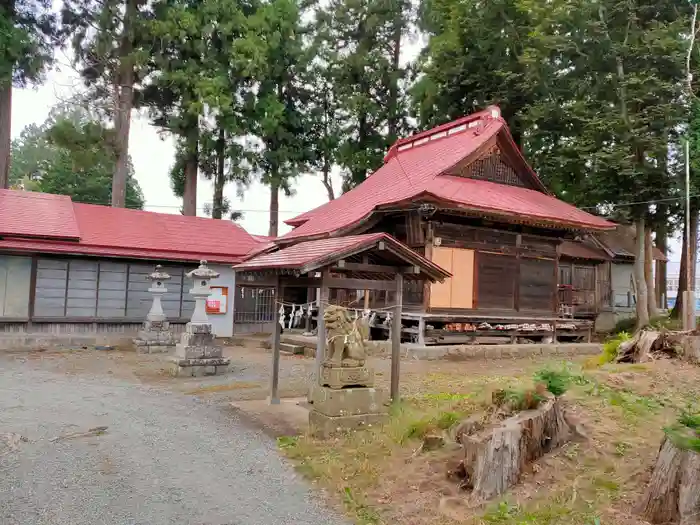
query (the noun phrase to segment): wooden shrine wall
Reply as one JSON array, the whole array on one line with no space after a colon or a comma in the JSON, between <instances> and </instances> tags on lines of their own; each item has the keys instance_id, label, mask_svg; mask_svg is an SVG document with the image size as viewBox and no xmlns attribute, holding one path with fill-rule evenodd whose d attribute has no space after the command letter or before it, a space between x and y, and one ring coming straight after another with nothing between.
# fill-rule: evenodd
<instances>
[{"instance_id":1,"label":"wooden shrine wall","mask_svg":"<svg viewBox=\"0 0 700 525\"><path fill-rule=\"evenodd\" d=\"M433 248L433 260L453 273L452 281L463 283L471 281L472 286L468 288L462 285L456 301L452 283L432 286L429 307L436 309L508 310L542 312L555 312L557 304L557 246L559 239L493 229L470 227L458 224L442 223L435 226L434 234L440 245ZM472 258L468 264L461 262L455 264L455 253L470 253ZM452 250L451 268L446 267L447 250ZM470 301L464 298L464 294L468 289L472 292ZM451 294L449 307L446 300L448 286Z\"/></svg>"},{"instance_id":2,"label":"wooden shrine wall","mask_svg":"<svg viewBox=\"0 0 700 525\"><path fill-rule=\"evenodd\" d=\"M431 260L454 275L441 283L432 283L429 303L431 308L452 308L469 309L473 308L474 276L474 251L465 249L441 247L434 247Z\"/></svg>"}]
</instances>

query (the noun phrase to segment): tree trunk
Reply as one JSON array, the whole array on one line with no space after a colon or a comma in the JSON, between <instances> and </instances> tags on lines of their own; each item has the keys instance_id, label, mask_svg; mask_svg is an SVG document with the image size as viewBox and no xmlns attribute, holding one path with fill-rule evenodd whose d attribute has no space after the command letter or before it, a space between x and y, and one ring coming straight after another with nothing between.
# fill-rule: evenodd
<instances>
[{"instance_id":1,"label":"tree trunk","mask_svg":"<svg viewBox=\"0 0 700 525\"><path fill-rule=\"evenodd\" d=\"M216 148L216 173L214 183L214 189L212 211L212 218L217 219L222 219L224 204L223 192L225 184L225 132L223 128L220 128Z\"/></svg>"},{"instance_id":2,"label":"tree trunk","mask_svg":"<svg viewBox=\"0 0 700 525\"><path fill-rule=\"evenodd\" d=\"M650 319L657 317L658 313L656 301L655 287L655 283L653 275L653 252L652 233L650 228L645 228L645 250L644 273L647 290L648 314Z\"/></svg>"},{"instance_id":3,"label":"tree trunk","mask_svg":"<svg viewBox=\"0 0 700 525\"><path fill-rule=\"evenodd\" d=\"M128 176L128 152L131 117L133 102L134 69L133 60L133 25L138 14L137 9L137 0L127 0L126 4L119 50L119 69L117 75L117 106L115 113L115 129L116 133L115 156L115 165L112 184L111 207L126 207L126 188Z\"/></svg>"},{"instance_id":4,"label":"tree trunk","mask_svg":"<svg viewBox=\"0 0 700 525\"><path fill-rule=\"evenodd\" d=\"M331 177L330 170L330 166L327 160L325 160L324 163L323 173L323 177L322 182L326 190L329 201L335 200L334 190Z\"/></svg>"},{"instance_id":5,"label":"tree trunk","mask_svg":"<svg viewBox=\"0 0 700 525\"><path fill-rule=\"evenodd\" d=\"M11 149L11 121L12 99L12 82L9 78L7 84L0 87L0 189L5 189L9 188L9 176Z\"/></svg>"},{"instance_id":6,"label":"tree trunk","mask_svg":"<svg viewBox=\"0 0 700 525\"><path fill-rule=\"evenodd\" d=\"M398 135L399 111L399 88L398 84L400 63L401 41L403 26L403 2L398 2L397 7L398 10L394 22L392 68L390 77L389 94L389 108L390 110L388 124L388 133L390 143L396 142Z\"/></svg>"},{"instance_id":7,"label":"tree trunk","mask_svg":"<svg viewBox=\"0 0 700 525\"><path fill-rule=\"evenodd\" d=\"M688 247L686 241L687 237L685 225L683 231L681 257L679 275L679 284L675 303L671 313L671 318L679 319L682 317L683 307L683 293L688 290L687 285L687 275L688 271L687 264L687 253ZM698 212L695 207L691 207L690 214L690 237L693 247L697 244L698 224ZM696 266L694 256L695 249L691 249L692 266ZM691 289L694 289L694 282L691 270Z\"/></svg>"},{"instance_id":8,"label":"tree trunk","mask_svg":"<svg viewBox=\"0 0 700 525\"><path fill-rule=\"evenodd\" d=\"M657 306L665 311L668 309L667 292L667 262L662 260L657 260L655 263L655 288L657 300ZM665 256L667 256L668 249L667 244L667 227L665 225L656 229L655 247Z\"/></svg>"},{"instance_id":9,"label":"tree trunk","mask_svg":"<svg viewBox=\"0 0 700 525\"><path fill-rule=\"evenodd\" d=\"M564 418L564 412L560 400L550 397L537 409L524 411L504 421L497 427L470 436L463 434L461 439L465 455L464 464L468 479L468 483L473 489L473 498L480 500L489 499L506 492L508 488L518 482L527 464L538 459L546 453L564 444L569 438L570 430Z\"/></svg>"},{"instance_id":10,"label":"tree trunk","mask_svg":"<svg viewBox=\"0 0 700 525\"><path fill-rule=\"evenodd\" d=\"M187 144L187 150L188 154L184 169L184 175L185 181L183 197L183 215L190 216L196 216L197 212L197 194L198 172L198 147L199 131L197 125L190 132Z\"/></svg>"},{"instance_id":11,"label":"tree trunk","mask_svg":"<svg viewBox=\"0 0 700 525\"><path fill-rule=\"evenodd\" d=\"M665 436L659 451L653 473L646 490L638 506L637 511L644 519L653 524L672 523L680 523L680 525L697 525L700 520L700 454L691 450L684 450L677 447Z\"/></svg>"},{"instance_id":12,"label":"tree trunk","mask_svg":"<svg viewBox=\"0 0 700 525\"><path fill-rule=\"evenodd\" d=\"M636 248L634 268L634 275L636 291L636 303L637 329L641 329L649 325L649 316L647 286L645 276L645 222L644 218L639 218L635 224L635 238Z\"/></svg>"},{"instance_id":13,"label":"tree trunk","mask_svg":"<svg viewBox=\"0 0 700 525\"><path fill-rule=\"evenodd\" d=\"M270 185L270 204L269 211L270 215L269 220L269 227L268 236L274 238L278 236L279 212L279 186L274 178Z\"/></svg>"}]
</instances>

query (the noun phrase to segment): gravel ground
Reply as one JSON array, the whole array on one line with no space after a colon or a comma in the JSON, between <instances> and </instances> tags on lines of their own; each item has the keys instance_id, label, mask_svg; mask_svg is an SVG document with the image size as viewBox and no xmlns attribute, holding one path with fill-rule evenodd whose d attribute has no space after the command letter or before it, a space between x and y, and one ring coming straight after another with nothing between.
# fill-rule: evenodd
<instances>
[{"instance_id":1,"label":"gravel ground","mask_svg":"<svg viewBox=\"0 0 700 525\"><path fill-rule=\"evenodd\" d=\"M5 525L146 525L177 524L208 525L325 525L346 522L314 499L307 486L279 456L272 441L221 405L104 375L70 374L48 369L30 361L0 357L0 524ZM54 437L87 430L99 426L108 426L104 435L50 441ZM28 439L16 444L12 434Z\"/></svg>"}]
</instances>

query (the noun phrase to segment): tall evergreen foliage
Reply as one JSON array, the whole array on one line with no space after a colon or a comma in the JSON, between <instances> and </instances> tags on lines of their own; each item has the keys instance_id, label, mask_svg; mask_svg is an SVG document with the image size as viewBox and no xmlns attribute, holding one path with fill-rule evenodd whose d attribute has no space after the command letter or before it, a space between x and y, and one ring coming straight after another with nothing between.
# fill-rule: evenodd
<instances>
[{"instance_id":1,"label":"tall evergreen foliage","mask_svg":"<svg viewBox=\"0 0 700 525\"><path fill-rule=\"evenodd\" d=\"M6 0L0 4L0 189L8 188L11 145L11 125L12 91L13 86L22 86L40 81L45 69L52 63L54 47L58 42L60 34L50 0Z\"/></svg>"}]
</instances>

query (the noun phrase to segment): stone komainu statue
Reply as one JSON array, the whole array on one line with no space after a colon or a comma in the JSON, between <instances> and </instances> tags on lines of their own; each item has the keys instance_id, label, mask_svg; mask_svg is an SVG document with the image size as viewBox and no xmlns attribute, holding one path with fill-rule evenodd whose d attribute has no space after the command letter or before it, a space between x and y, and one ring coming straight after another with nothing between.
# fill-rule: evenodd
<instances>
[{"instance_id":1,"label":"stone komainu statue","mask_svg":"<svg viewBox=\"0 0 700 525\"><path fill-rule=\"evenodd\" d=\"M341 366L352 367L359 367L364 366L367 354L365 342L369 339L369 325L365 319L360 318L355 320L351 319L348 310L337 306L331 305L325 308L323 316L324 320L327 340L324 364L335 367Z\"/></svg>"}]
</instances>

